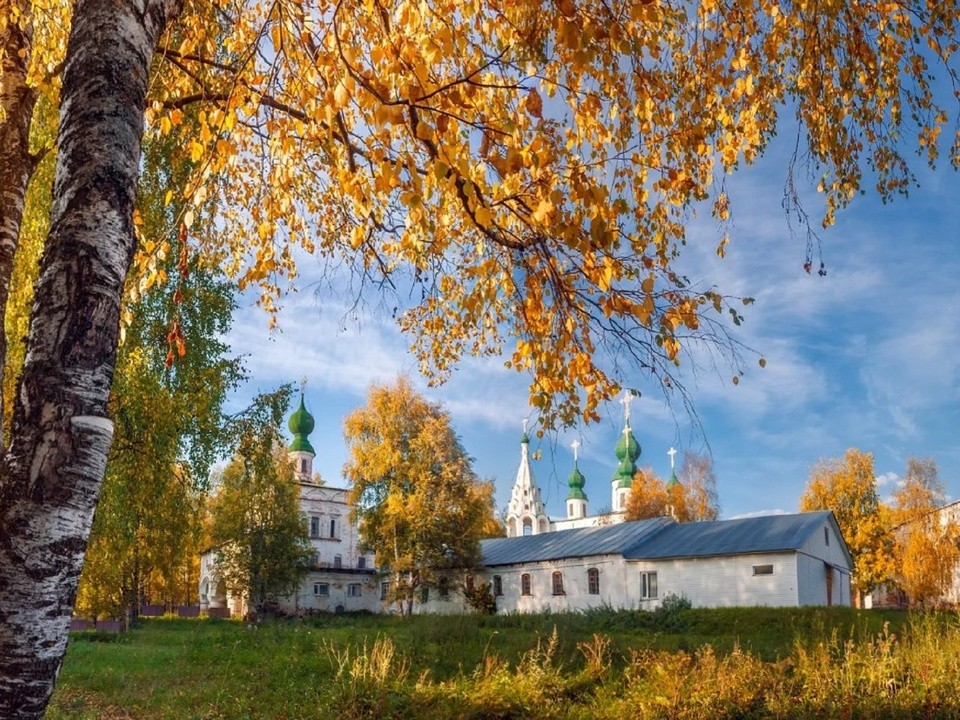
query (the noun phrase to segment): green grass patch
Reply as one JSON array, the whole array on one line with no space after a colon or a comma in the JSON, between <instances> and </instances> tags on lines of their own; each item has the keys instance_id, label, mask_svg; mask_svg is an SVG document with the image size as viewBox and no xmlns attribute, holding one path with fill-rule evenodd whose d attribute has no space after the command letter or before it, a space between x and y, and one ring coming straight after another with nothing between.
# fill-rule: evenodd
<instances>
[{"instance_id":1,"label":"green grass patch","mask_svg":"<svg viewBox=\"0 0 960 720\"><path fill-rule=\"evenodd\" d=\"M53 719L122 718L664 718L836 718L960 717L960 622L955 614L918 615L839 608L740 608L715 610L685 609L665 614L603 609L582 613L492 616L322 616L299 620L263 622L254 628L235 621L150 619L120 636L74 633L48 716Z\"/></svg>"}]
</instances>

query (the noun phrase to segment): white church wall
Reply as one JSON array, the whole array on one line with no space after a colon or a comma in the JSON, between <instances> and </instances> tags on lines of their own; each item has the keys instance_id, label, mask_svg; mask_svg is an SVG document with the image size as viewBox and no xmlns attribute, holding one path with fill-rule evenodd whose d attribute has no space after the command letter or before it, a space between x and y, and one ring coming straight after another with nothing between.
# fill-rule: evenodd
<instances>
[{"instance_id":1,"label":"white church wall","mask_svg":"<svg viewBox=\"0 0 960 720\"><path fill-rule=\"evenodd\" d=\"M641 572L657 572L657 598L638 599L637 607L652 610L659 606L665 597L672 594L688 598L694 607L773 606L794 606L798 605L796 562L795 553L772 553L713 557L685 558L654 561L636 561L630 563L627 580L627 590L635 597L639 597L641 586Z\"/></svg>"},{"instance_id":2,"label":"white church wall","mask_svg":"<svg viewBox=\"0 0 960 720\"><path fill-rule=\"evenodd\" d=\"M486 568L477 576L494 585L494 576L499 576L503 594L495 597L498 613L519 613L576 611L596 607L630 608L636 605L628 599L624 582L625 561L619 556L610 555ZM597 593L591 593L588 572L591 568L597 570ZM554 594L553 575L556 571L562 574L562 593ZM529 594L523 594L523 575L530 576Z\"/></svg>"},{"instance_id":3,"label":"white church wall","mask_svg":"<svg viewBox=\"0 0 960 720\"><path fill-rule=\"evenodd\" d=\"M379 586L376 575L372 572L350 572L310 571L302 582L297 592L281 601L280 608L285 612L292 614L299 614L307 612L328 612L332 613L365 611L370 612L379 612L381 608Z\"/></svg>"},{"instance_id":4,"label":"white church wall","mask_svg":"<svg viewBox=\"0 0 960 720\"><path fill-rule=\"evenodd\" d=\"M798 554L798 586L800 590L798 600L800 605L851 605L850 573L851 568L836 527L828 521L804 543ZM828 571L830 579L828 584Z\"/></svg>"}]
</instances>

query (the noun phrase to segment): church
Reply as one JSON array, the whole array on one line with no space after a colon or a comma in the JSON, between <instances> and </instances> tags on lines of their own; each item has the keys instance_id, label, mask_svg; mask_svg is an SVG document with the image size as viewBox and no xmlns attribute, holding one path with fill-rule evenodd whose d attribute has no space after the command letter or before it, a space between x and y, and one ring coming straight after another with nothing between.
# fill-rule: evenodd
<instances>
[{"instance_id":1,"label":"church","mask_svg":"<svg viewBox=\"0 0 960 720\"><path fill-rule=\"evenodd\" d=\"M852 559L833 514L828 511L685 523L667 517L625 522L624 512L641 450L630 426L630 398L624 397L624 427L615 446L616 467L610 485L611 512L589 515L585 479L577 465L578 444L574 443L574 466L569 477L565 518L550 518L534 476L525 428L520 443L520 460L506 514L506 537L481 541L482 567L417 596L414 613L457 613L470 611L457 587L478 582L489 583L499 612L559 612L601 607L654 610L669 596L684 596L696 607L850 605ZM351 521L347 489L318 484L313 478L314 450L308 438L315 425L301 394L300 404L287 423L293 438L288 449L299 488L300 504L314 559L298 591L279 604L284 612L391 612L395 609L385 602L389 584L377 575L372 555L365 551L356 524ZM243 599L229 595L216 573L216 548L201 556L200 589L201 609L218 614L243 614Z\"/></svg>"}]
</instances>

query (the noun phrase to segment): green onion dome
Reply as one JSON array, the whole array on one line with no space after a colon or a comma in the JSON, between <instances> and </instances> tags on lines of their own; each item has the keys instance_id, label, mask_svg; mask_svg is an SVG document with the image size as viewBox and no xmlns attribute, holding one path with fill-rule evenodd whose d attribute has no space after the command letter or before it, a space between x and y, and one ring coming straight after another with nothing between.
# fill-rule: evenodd
<instances>
[{"instance_id":1,"label":"green onion dome","mask_svg":"<svg viewBox=\"0 0 960 720\"><path fill-rule=\"evenodd\" d=\"M316 454L308 439L308 435L312 432L315 426L315 422L313 416L309 413L305 407L303 393L301 395L299 408L290 416L288 423L288 427L293 435L293 439L289 447L290 452L303 451Z\"/></svg>"}]
</instances>

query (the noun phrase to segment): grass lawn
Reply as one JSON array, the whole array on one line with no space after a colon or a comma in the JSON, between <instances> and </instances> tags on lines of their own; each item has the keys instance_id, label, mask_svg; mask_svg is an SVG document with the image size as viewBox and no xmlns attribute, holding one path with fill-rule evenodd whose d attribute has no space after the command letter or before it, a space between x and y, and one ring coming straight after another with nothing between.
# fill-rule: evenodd
<instances>
[{"instance_id":1,"label":"grass lawn","mask_svg":"<svg viewBox=\"0 0 960 720\"><path fill-rule=\"evenodd\" d=\"M48 718L291 718L408 717L412 718L781 717L960 717L960 624L955 614L913 616L903 612L857 611L845 608L774 609L746 608L663 613L596 611L578 614L444 617L322 616L301 620L269 621L252 628L236 621L152 619L121 635L73 633Z\"/></svg>"}]
</instances>

